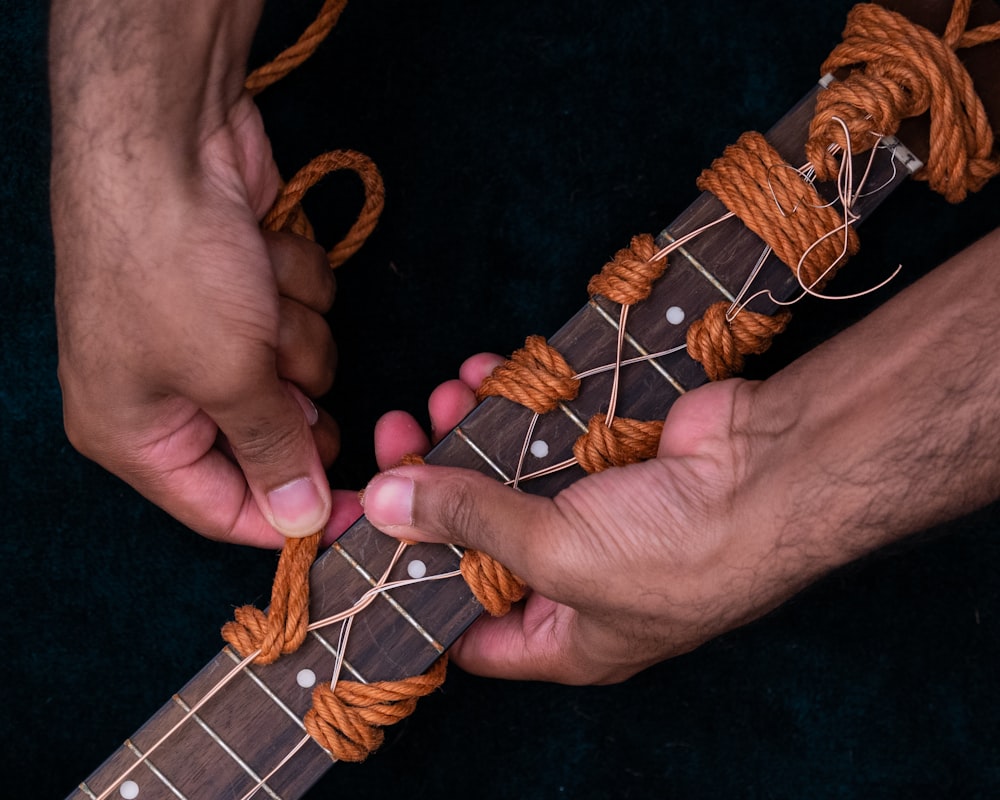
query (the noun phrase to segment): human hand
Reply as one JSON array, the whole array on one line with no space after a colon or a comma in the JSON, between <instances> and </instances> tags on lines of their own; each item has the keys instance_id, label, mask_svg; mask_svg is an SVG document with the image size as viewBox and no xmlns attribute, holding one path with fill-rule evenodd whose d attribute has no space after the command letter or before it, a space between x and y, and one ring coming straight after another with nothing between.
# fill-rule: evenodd
<instances>
[{"instance_id":1,"label":"human hand","mask_svg":"<svg viewBox=\"0 0 1000 800\"><path fill-rule=\"evenodd\" d=\"M66 431L75 447L122 478L188 526L212 538L263 546L280 546L283 536L304 536L322 528L331 514L332 498L323 467L335 457L340 441L334 421L308 399L326 393L334 377L335 347L323 315L333 302L335 283L320 247L290 234L261 234L259 223L276 196L280 180L259 113L241 86L246 49L259 9L205 4L161 27L141 17L161 12L137 5L123 30L119 45L135 34L135 59L119 52L117 69L102 64L106 37L86 38L91 17L72 21L80 6L63 5L54 16L52 220L57 263L56 304ZM193 30L176 30L177 40L161 51L163 33L186 25ZM87 49L89 63L72 56ZM81 79L81 62L94 71Z\"/></svg>"},{"instance_id":2,"label":"human hand","mask_svg":"<svg viewBox=\"0 0 1000 800\"><path fill-rule=\"evenodd\" d=\"M587 477L550 500L517 492L477 473L437 467L394 468L375 479L365 491L364 507L370 522L393 536L428 541L448 541L489 552L533 587L525 602L503 618L481 618L451 649L456 663L469 671L498 677L554 680L571 683L604 683L622 680L647 666L691 648L770 609L799 587L796 577L779 575L762 563L774 549L753 542L736 501L744 467L744 437L734 426L735 414L753 392L753 384L729 380L687 394L670 412L656 460ZM463 364L461 379L441 385L428 402L435 431L448 431L475 405L474 388L500 360L497 356L479 355ZM388 470L406 451L425 452L429 443L410 415L392 411L376 427L376 453L381 467ZM774 580L761 581L767 571Z\"/></svg>"},{"instance_id":3,"label":"human hand","mask_svg":"<svg viewBox=\"0 0 1000 800\"><path fill-rule=\"evenodd\" d=\"M973 510L1000 497L997 389L1000 372L992 330L999 289L977 280L1000 253L1000 229L954 257L864 319L764 382L722 381L687 392L670 409L654 460L589 475L550 499L518 493L476 472L440 467L397 467L375 478L363 494L367 519L389 535L417 541L448 542L485 551L526 581L533 591L508 617L477 621L454 648L456 662L473 672L499 677L595 683L619 681L655 662L686 651L719 634L758 617L827 572L896 539ZM453 381L436 390L431 407L437 431L455 424L474 402L471 388L487 373L472 360L463 369L464 386ZM412 421L395 413L376 429L383 466L419 442Z\"/></svg>"}]
</instances>

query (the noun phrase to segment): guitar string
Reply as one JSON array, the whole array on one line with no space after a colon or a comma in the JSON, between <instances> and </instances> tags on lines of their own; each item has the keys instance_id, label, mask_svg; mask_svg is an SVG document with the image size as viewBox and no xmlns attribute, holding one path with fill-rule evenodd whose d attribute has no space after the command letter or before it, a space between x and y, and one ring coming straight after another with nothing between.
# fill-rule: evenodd
<instances>
[{"instance_id":1,"label":"guitar string","mask_svg":"<svg viewBox=\"0 0 1000 800\"><path fill-rule=\"evenodd\" d=\"M726 319L729 323L756 298L763 296L779 307L789 307L809 296L831 301L856 299L880 290L897 277L902 268L900 264L886 279L867 289L847 295L831 295L819 292L815 287L825 280L847 254L848 248L847 235L851 225L859 218L853 209L858 199L876 194L892 184L898 174L894 151L889 150L889 163L892 168L891 177L876 189L864 191L884 136L876 133L878 143L872 148L863 173L855 188L853 166L854 154L847 125L841 118L835 116L831 120L843 128L845 136L845 147L834 144L828 148L831 153L843 153L837 181L837 197L824 206L840 204L843 209L843 224L819 237L802 253L794 270L795 278L803 292L796 297L783 301L775 298L770 289L763 289L748 296L753 281L772 251L770 247L766 246L744 285L726 313ZM832 261L821 274L808 284L803 280L802 269L808 256L827 239L840 233L844 233L844 244L838 257ZM794 171L810 184L815 182L815 167L808 160L804 166L797 168L787 165L782 165ZM769 176L768 183L773 202L783 216L794 213L799 205L786 213L777 196Z\"/></svg>"},{"instance_id":2,"label":"guitar string","mask_svg":"<svg viewBox=\"0 0 1000 800\"><path fill-rule=\"evenodd\" d=\"M115 789L154 754L226 686L232 682L262 651L258 648L236 663L225 675L209 688L203 696L187 710L180 719L147 749L143 750L143 755L118 775L106 789L97 795L97 800L106 800ZM389 574L408 545L404 542L397 547L390 565L376 584L360 596L354 605L342 612L311 622L306 629L313 631L351 619L370 605L382 593L425 582L437 581L460 577L460 569L424 576L420 578L410 578L393 581L387 580ZM343 651L342 647L338 655L338 673Z\"/></svg>"},{"instance_id":3,"label":"guitar string","mask_svg":"<svg viewBox=\"0 0 1000 800\"><path fill-rule=\"evenodd\" d=\"M841 252L809 286L805 284L801 270L807 256L825 239L847 230L859 218L852 208L860 197L878 193L890 185L897 175L894 155L890 152L892 177L867 195L863 193L879 148L873 147L863 174L856 187L854 182L853 159L850 137L846 136L847 148L831 145L831 149L844 150L843 165L837 184L837 196L826 205L831 206L839 203L843 209L844 224L824 234L803 253L793 273L803 292L789 302L775 299L769 289L763 289L743 299L774 250L765 245L741 290L725 315L729 323L757 297L765 296L778 306L791 306L810 295L824 299L837 300L853 299L877 291L898 275L901 265L887 278L874 287L849 295L834 296L820 294L812 288L830 273L846 254L846 242ZM647 361L686 349L686 344L655 354L641 356L626 360L622 358L629 306L623 303L620 313L616 346L616 360L612 363L573 374L574 379L580 380L602 372L613 371L613 380L604 424L610 427L615 418L621 368L626 365ZM505 483L515 489L523 481L550 475L577 465L579 460L573 457L526 475L522 472L540 414L534 413L522 443L514 478ZM650 260L654 261L667 256L717 225L734 216L734 212L727 212L718 218L686 234L660 249ZM813 184L815 174L809 161L801 168L788 167ZM783 209L772 185L770 189L773 202L783 217L797 212L798 204L790 210Z\"/></svg>"}]
</instances>

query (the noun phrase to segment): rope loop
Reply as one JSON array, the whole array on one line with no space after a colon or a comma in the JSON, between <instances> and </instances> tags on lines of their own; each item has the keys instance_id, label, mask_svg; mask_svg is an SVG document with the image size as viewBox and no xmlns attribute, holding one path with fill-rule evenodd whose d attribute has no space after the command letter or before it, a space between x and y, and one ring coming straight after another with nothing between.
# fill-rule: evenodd
<instances>
[{"instance_id":1,"label":"rope loop","mask_svg":"<svg viewBox=\"0 0 1000 800\"><path fill-rule=\"evenodd\" d=\"M754 312L744 309L730 321L726 319L730 304L724 300L709 306L702 318L692 323L687 332L687 353L702 364L710 380L723 380L742 371L745 354L762 354L769 348L773 337L784 330L792 317L788 311L771 316Z\"/></svg>"},{"instance_id":2,"label":"rope loop","mask_svg":"<svg viewBox=\"0 0 1000 800\"><path fill-rule=\"evenodd\" d=\"M414 711L418 699L431 693L444 682L448 658L442 657L424 674L397 681L380 681L366 684L350 681L339 681L334 689L327 683L319 684L313 691L311 708L306 714L303 721L307 732L337 760L360 763L385 740L382 727L400 722Z\"/></svg>"},{"instance_id":3,"label":"rope loop","mask_svg":"<svg viewBox=\"0 0 1000 800\"><path fill-rule=\"evenodd\" d=\"M257 650L262 651L253 662L261 664L273 663L281 655L291 653L300 647L307 633L309 598L308 572L317 553L322 530L307 537L285 540L272 588L270 608L267 614L251 605L235 609L234 620L226 623L222 629L222 637L244 658Z\"/></svg>"},{"instance_id":4,"label":"rope loop","mask_svg":"<svg viewBox=\"0 0 1000 800\"><path fill-rule=\"evenodd\" d=\"M853 152L864 152L875 145L879 137L895 134L902 120L930 112L930 147L926 166L915 176L928 181L932 189L953 203L963 200L968 192L979 190L992 177L1000 173L1000 153L995 152L994 135L982 101L977 94L971 77L955 51L1000 39L1000 22L966 31L972 0L956 0L945 33L940 37L898 13L870 3L856 6L849 14L842 40L820 68L824 74L850 68L852 72L819 94L805 152L821 180L834 180L839 166L831 145L845 146L843 129L836 120L841 119L848 127Z\"/></svg>"},{"instance_id":5,"label":"rope loop","mask_svg":"<svg viewBox=\"0 0 1000 800\"><path fill-rule=\"evenodd\" d=\"M307 191L324 177L334 171L349 170L355 172L361 180L364 188L365 200L359 216L341 242L328 252L327 257L332 268L338 267L359 249L374 229L384 206L384 185L377 167L368 156L353 150L336 150L318 156L300 170L286 185L261 225L270 230L286 230L312 238L311 229L301 207L301 202Z\"/></svg>"},{"instance_id":6,"label":"rope loop","mask_svg":"<svg viewBox=\"0 0 1000 800\"><path fill-rule=\"evenodd\" d=\"M482 383L477 393L479 401L489 396L501 396L527 407L536 413L543 414L556 408L560 402L573 400L579 392L580 382L575 373L560 353L549 345L543 337L535 335L528 337L523 348L515 351L509 359L495 369Z\"/></svg>"},{"instance_id":7,"label":"rope loop","mask_svg":"<svg viewBox=\"0 0 1000 800\"><path fill-rule=\"evenodd\" d=\"M604 415L595 415L589 420L587 433L580 436L574 444L573 451L579 465L588 473L596 473L611 467L616 467L651 459L657 455L660 437L663 429L663 421L645 421L626 418L615 418L608 427Z\"/></svg>"},{"instance_id":8,"label":"rope loop","mask_svg":"<svg viewBox=\"0 0 1000 800\"><path fill-rule=\"evenodd\" d=\"M629 305L642 301L648 297L656 280L661 277L667 266L667 258L665 254L654 261L654 256L658 253L653 235L644 233L632 237L629 247L618 250L611 261L605 264L601 272L591 278L587 288L589 295L602 295L613 301L622 305Z\"/></svg>"}]
</instances>

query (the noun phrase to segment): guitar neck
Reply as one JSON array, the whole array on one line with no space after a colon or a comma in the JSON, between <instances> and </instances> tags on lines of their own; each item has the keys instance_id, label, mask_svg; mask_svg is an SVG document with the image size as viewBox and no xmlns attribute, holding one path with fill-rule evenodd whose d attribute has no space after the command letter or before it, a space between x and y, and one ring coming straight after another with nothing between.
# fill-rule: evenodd
<instances>
[{"instance_id":1,"label":"guitar neck","mask_svg":"<svg viewBox=\"0 0 1000 800\"><path fill-rule=\"evenodd\" d=\"M290 800L301 797L332 763L328 754L306 736L301 720L311 704L310 679L330 681L338 646L339 626L313 631L299 650L269 666L241 666L228 684L184 722L184 718L241 660L225 648L69 797L94 800L110 790L112 797L165 798L269 797ZM424 672L483 611L460 577L442 581L418 583L383 593L357 617L345 648L342 678L364 682L398 679ZM761 240L732 217L677 250L649 298L631 309L622 354L623 362L683 346L687 327L712 303L737 297L765 247ZM499 480L510 481L516 474L532 412L504 399L490 397L428 455L427 462L476 469ZM320 619L350 608L385 572L398 545L361 519L313 565L310 619ZM677 396L706 382L703 368L682 350L621 368L617 416L662 420ZM583 380L579 397L538 420L523 472L532 473L566 460L591 416L607 412L613 376L608 370ZM586 304L549 341L578 373L614 363L619 335L619 306L599 296ZM860 222L921 164L904 146L892 143L876 151L867 184L873 189L859 198L852 209ZM790 165L804 163L803 146L818 91L818 85L766 135ZM769 314L802 290L790 269L771 255L754 278L753 290L768 289L749 303L749 310ZM417 565L431 575L456 570L462 553L451 547L418 544L408 549L388 579L405 579ZM703 194L657 237L661 247L723 216L727 210L711 195ZM522 483L523 490L551 496L585 474L574 466ZM819 185L820 192L833 201L836 187ZM858 174L868 165L868 154L856 157ZM157 743L179 723L160 747ZM125 774L130 786L120 791Z\"/></svg>"}]
</instances>

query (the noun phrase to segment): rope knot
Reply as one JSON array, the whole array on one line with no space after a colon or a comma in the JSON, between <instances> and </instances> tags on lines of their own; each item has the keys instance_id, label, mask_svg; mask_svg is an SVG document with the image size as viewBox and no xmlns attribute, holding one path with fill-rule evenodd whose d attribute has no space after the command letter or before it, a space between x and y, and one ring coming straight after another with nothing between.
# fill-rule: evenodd
<instances>
[{"instance_id":1,"label":"rope knot","mask_svg":"<svg viewBox=\"0 0 1000 800\"><path fill-rule=\"evenodd\" d=\"M579 465L588 473L596 473L611 467L617 467L653 458L657 455L660 436L663 428L663 421L644 421L626 418L615 418L608 427L604 415L595 415L589 420L587 433L580 436L574 444L573 451Z\"/></svg>"},{"instance_id":2,"label":"rope knot","mask_svg":"<svg viewBox=\"0 0 1000 800\"><path fill-rule=\"evenodd\" d=\"M969 191L976 191L1000 171L1000 154L994 153L994 136L984 106L956 50L1000 39L1000 27L997 23L966 31L972 0L956 0L945 33L940 37L898 13L874 4L860 4L850 11L842 40L820 68L824 74L850 67L850 74L820 94L805 151L822 181L835 179L839 166L829 147L847 145L838 118L848 126L852 151L863 152L875 145L879 136L895 134L902 120L930 111L930 147L926 166L915 176L928 181L931 187L951 202L960 202Z\"/></svg>"},{"instance_id":3,"label":"rope knot","mask_svg":"<svg viewBox=\"0 0 1000 800\"><path fill-rule=\"evenodd\" d=\"M515 351L509 359L495 369L482 383L477 394L478 399L498 395L525 406L540 415L556 408L560 402L572 400L578 395L580 382L573 370L560 353L549 345L542 336L529 336L523 348Z\"/></svg>"},{"instance_id":4,"label":"rope knot","mask_svg":"<svg viewBox=\"0 0 1000 800\"><path fill-rule=\"evenodd\" d=\"M243 658L260 649L255 664L272 664L280 655L292 653L299 648L307 635L309 596L308 574L317 552L322 533L320 531L310 536L299 539L286 539L281 554L272 589L270 606L267 614L253 606L248 605L236 609L233 620L226 623L222 629L222 636Z\"/></svg>"},{"instance_id":5,"label":"rope knot","mask_svg":"<svg viewBox=\"0 0 1000 800\"><path fill-rule=\"evenodd\" d=\"M653 261L657 251L653 236L649 234L639 234L632 238L629 247L618 250L611 261L607 262L600 273L592 277L587 288L590 295L602 295L613 301L622 305L629 305L642 301L648 297L656 280L661 277L667 266L667 259L665 255Z\"/></svg>"},{"instance_id":6,"label":"rope knot","mask_svg":"<svg viewBox=\"0 0 1000 800\"><path fill-rule=\"evenodd\" d=\"M709 307L702 318L692 323L687 332L687 351L691 357L702 364L710 380L723 380L742 371L745 354L762 354L768 349L774 336L782 332L792 317L790 313L783 312L774 316L743 310L730 322L726 317L730 304L725 301L721 301Z\"/></svg>"},{"instance_id":7,"label":"rope knot","mask_svg":"<svg viewBox=\"0 0 1000 800\"><path fill-rule=\"evenodd\" d=\"M462 576L479 602L490 615L495 617L502 616L509 612L512 605L524 597L527 588L525 583L497 560L479 551L467 550L461 559L460 566Z\"/></svg>"},{"instance_id":8,"label":"rope knot","mask_svg":"<svg viewBox=\"0 0 1000 800\"><path fill-rule=\"evenodd\" d=\"M306 714L303 721L307 732L339 761L361 762L385 740L382 727L400 722L414 711L418 699L431 693L444 682L447 659L442 657L424 674L397 681L381 681L365 684L349 681L338 682L335 689L328 683L319 684L313 691L311 708Z\"/></svg>"}]
</instances>

